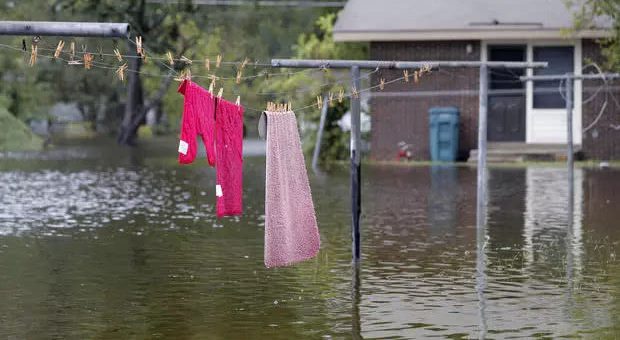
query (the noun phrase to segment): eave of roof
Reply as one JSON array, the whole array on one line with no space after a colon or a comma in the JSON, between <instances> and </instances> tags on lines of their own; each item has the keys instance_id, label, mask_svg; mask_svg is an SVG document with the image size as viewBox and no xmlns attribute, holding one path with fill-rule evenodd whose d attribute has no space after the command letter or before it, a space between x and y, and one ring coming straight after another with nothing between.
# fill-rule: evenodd
<instances>
[{"instance_id":1,"label":"eave of roof","mask_svg":"<svg viewBox=\"0 0 620 340\"><path fill-rule=\"evenodd\" d=\"M471 29L449 30L427 30L405 31L392 31L388 30L378 31L350 31L342 30L334 31L334 40L338 42L360 42L383 41L409 41L460 40L557 40L587 38L595 39L611 37L613 33L609 30L600 29L586 30L582 30L573 32L567 29L555 29Z\"/></svg>"}]
</instances>

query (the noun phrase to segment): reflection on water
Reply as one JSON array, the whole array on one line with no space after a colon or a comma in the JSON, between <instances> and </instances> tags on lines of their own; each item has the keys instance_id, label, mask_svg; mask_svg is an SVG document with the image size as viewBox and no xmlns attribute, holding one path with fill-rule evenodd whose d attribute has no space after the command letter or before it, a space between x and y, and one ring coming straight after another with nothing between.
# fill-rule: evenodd
<instances>
[{"instance_id":1,"label":"reflection on water","mask_svg":"<svg viewBox=\"0 0 620 340\"><path fill-rule=\"evenodd\" d=\"M65 146L40 154L5 154L0 160L0 328L1 338L199 338L222 339L236 338L271 339L309 338L421 338L433 336L457 338L559 336L611 337L620 332L620 267L616 259L620 238L617 222L620 217L620 172L615 170L575 170L573 201L570 205L565 167L490 168L488 183L488 202L483 227L476 227L476 170L469 167L403 167L375 166L363 168L363 260L359 269L351 265L348 173L346 167L318 177L310 176L322 238L322 249L318 258L290 268L266 270L263 266L264 159L257 152L246 158L244 172L244 217L217 221L214 216L214 171L202 163L182 168L175 163L175 141L158 141L131 150L103 142Z\"/></svg>"}]
</instances>

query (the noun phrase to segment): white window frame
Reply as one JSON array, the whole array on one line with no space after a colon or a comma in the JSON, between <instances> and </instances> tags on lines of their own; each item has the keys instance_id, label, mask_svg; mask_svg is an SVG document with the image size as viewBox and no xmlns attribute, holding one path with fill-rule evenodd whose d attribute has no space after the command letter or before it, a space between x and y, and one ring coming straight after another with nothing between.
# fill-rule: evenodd
<instances>
[{"instance_id":1,"label":"white window frame","mask_svg":"<svg viewBox=\"0 0 620 340\"><path fill-rule=\"evenodd\" d=\"M526 82L526 135L525 142L531 144L564 144L567 142L566 135L566 108L550 109L538 109L533 107L533 82ZM481 41L481 61L488 61L488 45L526 45L526 61L533 62L533 48L539 46L569 46L574 48L574 74L581 75L582 69L582 39L568 40L485 40ZM573 139L575 144L582 145L582 80L575 80L573 97L574 101L573 118ZM536 120L541 117L547 118L548 123L544 125L536 125ZM528 69L525 74L529 76L533 75L533 69Z\"/></svg>"}]
</instances>

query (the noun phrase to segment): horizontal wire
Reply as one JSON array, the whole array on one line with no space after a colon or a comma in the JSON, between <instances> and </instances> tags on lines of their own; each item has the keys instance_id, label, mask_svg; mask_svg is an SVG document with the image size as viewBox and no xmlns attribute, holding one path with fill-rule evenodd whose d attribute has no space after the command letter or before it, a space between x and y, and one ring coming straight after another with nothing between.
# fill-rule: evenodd
<instances>
[{"instance_id":1,"label":"horizontal wire","mask_svg":"<svg viewBox=\"0 0 620 340\"><path fill-rule=\"evenodd\" d=\"M249 76L240 77L240 79L246 80L261 77L282 76L286 75L288 76L310 71L324 71L324 68L313 68L293 72L265 73ZM273 92L257 92L256 95L267 96L276 96L286 94L294 93L298 94L316 91L315 89L302 89L304 90ZM383 83L358 90L357 95L367 92L380 87L404 80L407 76L402 76ZM111 70L117 70L118 66L112 66L101 62L93 61L92 66L96 68ZM205 78L210 79L214 76L222 80L236 80L238 77L220 77L213 74L207 75L192 75L192 78ZM153 77L168 77L171 75L164 75L128 69L125 71ZM471 77L461 74L449 72L440 68L436 71L440 73L471 80ZM28 55L30 52L14 46L4 44L0 44L0 47L14 50ZM350 80L339 80L335 82L329 82L319 85L319 89L330 85L334 86L349 82ZM71 61L60 57L57 58L52 55L38 54L40 57L51 59L57 59L68 63ZM359 77L359 81L367 79L372 75L379 72L379 68ZM116 58L116 54L107 54L95 52L75 52L81 54L90 53L94 55L103 55ZM312 104L294 110L300 112L304 112L308 109L318 105ZM541 90L534 90L534 93L552 93L558 90L541 89ZM263 112L264 109L245 107L243 109L256 112ZM599 86L595 92L597 95L603 87L610 91L609 84ZM356 94L349 92L342 97L342 100L351 98ZM609 91L614 101L618 105L618 99ZM148 59L159 60L169 60L166 58L155 58L151 57ZM228 62L228 64L235 65L240 65L242 62ZM167 68L177 74L179 73L162 62ZM130 57L137 58L142 56L135 56L121 55L125 58ZM330 103L341 98L326 99ZM496 73L496 75L509 76L513 74L508 74ZM55 49L39 48L42 50L55 51ZM272 67L269 63L255 66L265 66ZM198 64L202 61L196 61ZM253 65L248 62L247 65ZM174 59L176 60L183 61L180 59ZM76 61L82 60L78 58ZM63 54L68 54L64 51ZM130 41L135 44L131 39Z\"/></svg>"}]
</instances>

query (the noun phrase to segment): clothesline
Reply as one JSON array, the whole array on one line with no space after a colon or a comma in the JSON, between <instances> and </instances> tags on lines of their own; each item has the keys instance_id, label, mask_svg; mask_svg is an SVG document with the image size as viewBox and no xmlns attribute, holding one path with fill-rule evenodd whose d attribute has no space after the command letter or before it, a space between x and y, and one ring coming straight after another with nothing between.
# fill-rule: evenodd
<instances>
[{"instance_id":1,"label":"clothesline","mask_svg":"<svg viewBox=\"0 0 620 340\"><path fill-rule=\"evenodd\" d=\"M275 96L285 94L290 94L291 92L300 93L306 93L314 90L309 89L301 89L303 90L280 92L274 92L270 93L262 92L256 93L263 96ZM117 67L102 63L93 61L91 67L96 68L110 70L117 70ZM126 71L148 76L159 77L165 78L171 76L169 75L156 74L143 71L136 71L128 69ZM327 99L329 104L338 100L342 100L350 98L355 94L353 90L349 92L345 92L340 98ZM56 58L52 55L38 54L38 56L44 58L52 60L56 59L68 63L72 61L61 57ZM4 44L0 44L0 48L7 48L25 54L31 53L16 47ZM338 81L334 82L329 82L319 85L321 88L345 83L345 81ZM308 109L316 106L315 104L311 104L294 110L297 112L304 112ZM265 110L264 108L260 109L257 108L245 107L246 110L252 111L260 114ZM367 79L379 70L373 70L362 76L358 79ZM379 85L372 87L354 91L359 94L366 92L378 87ZM315 71L323 71L320 69L307 69L300 71L290 72L290 74L297 74L302 72ZM404 79L404 77L400 77L384 84L389 84ZM191 75L193 77L210 79L210 76ZM177 72L173 68L171 71Z\"/></svg>"},{"instance_id":2,"label":"clothesline","mask_svg":"<svg viewBox=\"0 0 620 340\"><path fill-rule=\"evenodd\" d=\"M185 62L190 61L194 64L205 64L207 59L209 59L211 63L215 64L218 56L222 55L209 55L202 59L193 59L177 57L171 59L175 62ZM112 57L116 59L118 55L114 53L103 53L98 46L97 51L92 51L78 50L76 47L75 54L78 55L83 55L88 53L99 56ZM171 60L167 57L161 57L147 51L147 60L167 61ZM249 60L244 64L247 66L271 67L271 63L262 63L258 61L253 61ZM222 60L219 64L232 67L241 65L244 61L226 61ZM39 40L38 44L40 50L51 51L56 51L56 47L51 45L45 45L49 47L40 47L45 43ZM120 53L119 55L124 59L139 59L143 58L142 56L133 54L124 54ZM127 40L135 46L135 41L128 38ZM144 47L145 50L148 50Z\"/></svg>"},{"instance_id":3,"label":"clothesline","mask_svg":"<svg viewBox=\"0 0 620 340\"><path fill-rule=\"evenodd\" d=\"M92 58L89 62L89 66L102 69L120 71L119 67L123 68L122 72L127 72L139 74L151 77L160 77L164 78L179 74L179 70L170 65L178 62L182 63L185 69L192 69L192 64L205 64L204 60L191 60L187 58L168 58L154 57L140 40L139 46L134 40L127 38L137 49L137 53L141 50L146 52L147 60L153 60L169 70L170 74L159 74L133 70L127 67L124 58L144 58L140 55L128 55L103 53L99 47L98 52L76 51L73 43L71 53L49 48L36 46L41 51L55 51L55 55L40 54L41 57L60 60L69 64L84 65L82 61L88 53ZM226 81L234 81L238 84L243 81L264 77L268 79L272 77L289 76L307 72L328 71L322 67L289 72L268 73L265 68L273 66L269 64L253 63L246 59L241 62L225 62L220 60L218 64L237 66L238 71L244 69L246 65L251 65L264 67L259 74L244 76L228 77L218 76L215 72L206 74L192 74L190 78ZM382 76L379 84L363 89L353 89L345 94L341 94L335 99L330 92L327 100L329 104L337 100L341 101L377 88L383 90L384 86L403 80L408 81L410 76L405 70L404 76L386 82ZM257 92L256 94L262 96L276 96L287 95L293 92L297 94L316 91L316 89L306 88L292 91L272 92ZM107 57L121 58L120 66L93 60L94 56ZM320 89L341 84L344 88L349 81L338 80L333 82L326 82L318 86ZM10 45L0 44L0 47L7 48L28 54L28 51ZM357 80L366 79L380 70L378 68L363 75ZM297 113L316 106L312 104L296 109ZM321 99L324 94L319 91L316 108L320 108ZM247 110L261 113L265 109L259 109L246 107ZM500 75L508 75L498 71L491 70L492 73ZM450 73L454 76L466 77L465 75ZM70 59L64 59L62 55L69 55ZM81 55L82 58L73 59L75 55ZM441 69L437 70L442 73L449 73ZM43 42L39 41L30 48ZM214 66L214 71L219 68ZM238 88L234 84L232 88Z\"/></svg>"},{"instance_id":4,"label":"clothesline","mask_svg":"<svg viewBox=\"0 0 620 340\"><path fill-rule=\"evenodd\" d=\"M260 74L238 77L243 80L253 79L263 77L276 77L296 75L297 74L307 72L315 72L322 71L319 69L307 69L288 72L268 73L263 69ZM237 80L237 77L224 77L218 76L214 73L210 74L204 75L193 75L193 77L210 79L215 76L219 80ZM102 67L100 68L118 69L118 66L115 66L98 61L93 60L92 64ZM13 46L4 44L0 44L0 47L7 48L23 52L26 54L31 53ZM58 59L67 62L72 61L69 59L59 57L49 56L39 53L38 56L54 59ZM46 51L55 51L55 49L42 48L38 48L39 50ZM76 54L80 54L83 55L90 52L76 52ZM67 51L60 54L63 55L71 55ZM73 61L81 61L83 58L77 58ZM171 69L177 74L179 74L177 70ZM154 77L159 75L150 74ZM128 68L127 72L132 72ZM98 52L93 54L98 55Z\"/></svg>"},{"instance_id":5,"label":"clothesline","mask_svg":"<svg viewBox=\"0 0 620 340\"><path fill-rule=\"evenodd\" d=\"M301 89L277 92L257 92L256 94L262 96L272 96L272 97L285 95L293 93L298 94L316 91L316 89L307 88ZM264 73L260 75L243 77L245 80L262 76L281 75L293 75L305 72L310 72L325 71L322 69L302 69L304 70L282 73ZM383 86L404 80L406 76L402 76L395 79L366 88L358 90L357 93L364 93ZM169 74L163 74L127 69L126 72L136 73L144 76L165 78L173 75ZM326 82L317 86L321 89L330 86L342 85L343 88L348 86L350 80L339 80L332 82ZM117 70L117 66L96 61L92 61L92 67L107 70ZM368 79L374 74L379 72L379 76L383 73L378 68L360 76L359 80L364 80ZM441 69L437 69L436 72L462 78L466 78L466 75L451 72ZM4 44L0 44L0 48L5 48L20 52L24 54L30 53L14 46ZM39 54L39 56L48 59L56 59L66 63L72 61L61 57L55 58L53 55ZM303 114L307 110L314 107L319 107L315 104L310 104L294 110ZM213 75L196 75L192 74L192 78L205 79L211 79ZM265 109L246 107L246 110L254 112L258 114L262 113ZM343 95L342 99L350 99L354 94L352 90ZM608 84L602 84L592 96L593 97L599 93L601 89L610 85ZM218 77L218 79L230 81L237 78L225 77ZM339 99L335 97L331 99L328 98L328 103L332 103ZM173 68L170 72L178 73ZM319 92L320 97L324 95L320 90ZM544 93L550 93L550 90L545 90ZM496 74L503 75L499 70ZM234 83L232 88L238 88ZM78 58L74 61L80 61ZM50 49L41 49L44 50L52 50ZM615 97L611 99L617 100Z\"/></svg>"}]
</instances>

